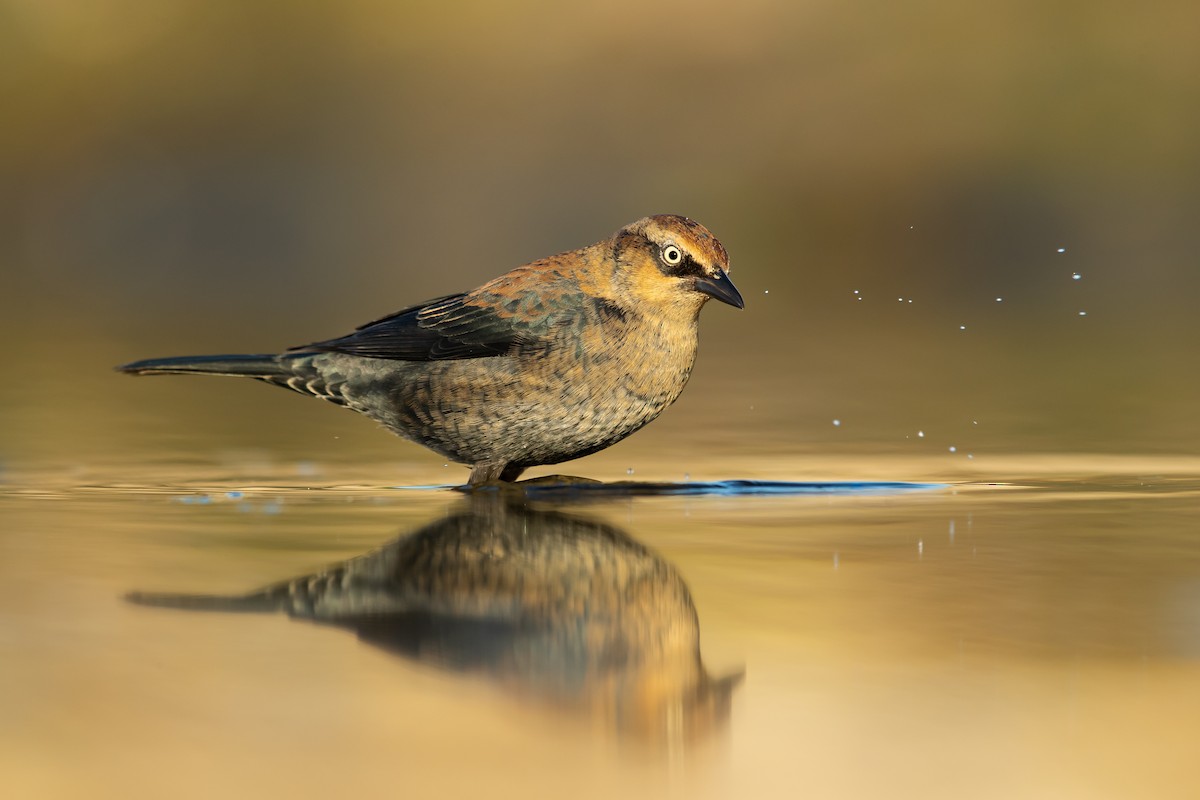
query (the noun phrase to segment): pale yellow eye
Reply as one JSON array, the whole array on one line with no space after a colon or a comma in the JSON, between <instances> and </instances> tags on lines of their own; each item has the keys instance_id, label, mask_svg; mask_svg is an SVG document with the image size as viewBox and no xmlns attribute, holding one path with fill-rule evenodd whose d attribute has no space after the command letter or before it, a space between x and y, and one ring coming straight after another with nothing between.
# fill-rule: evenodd
<instances>
[{"instance_id":1,"label":"pale yellow eye","mask_svg":"<svg viewBox=\"0 0 1200 800\"><path fill-rule=\"evenodd\" d=\"M660 252L660 257L665 264L669 266L677 266L683 261L683 253L679 248L673 245L664 245Z\"/></svg>"}]
</instances>

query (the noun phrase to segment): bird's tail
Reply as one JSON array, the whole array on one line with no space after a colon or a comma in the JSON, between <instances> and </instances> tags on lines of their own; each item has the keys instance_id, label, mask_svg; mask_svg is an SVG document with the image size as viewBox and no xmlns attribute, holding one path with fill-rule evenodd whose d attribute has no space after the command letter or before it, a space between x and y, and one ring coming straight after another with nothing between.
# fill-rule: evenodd
<instances>
[{"instance_id":1,"label":"bird's tail","mask_svg":"<svg viewBox=\"0 0 1200 800\"><path fill-rule=\"evenodd\" d=\"M138 375L173 374L204 374L251 377L263 379L291 375L292 371L283 365L277 355L214 355L210 356L188 356L142 360L123 365L116 368L120 372Z\"/></svg>"},{"instance_id":2,"label":"bird's tail","mask_svg":"<svg viewBox=\"0 0 1200 800\"><path fill-rule=\"evenodd\" d=\"M268 613L286 610L289 606L287 583L262 590L241 595L216 595L149 592L135 591L127 593L124 597L125 601L138 605L153 607L195 611L257 613Z\"/></svg>"}]
</instances>

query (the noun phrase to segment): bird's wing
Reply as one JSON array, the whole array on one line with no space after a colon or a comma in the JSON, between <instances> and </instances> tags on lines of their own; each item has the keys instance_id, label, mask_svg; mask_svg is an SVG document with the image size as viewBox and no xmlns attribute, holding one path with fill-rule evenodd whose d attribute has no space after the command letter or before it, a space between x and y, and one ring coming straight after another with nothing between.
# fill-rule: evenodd
<instances>
[{"instance_id":1,"label":"bird's wing","mask_svg":"<svg viewBox=\"0 0 1200 800\"><path fill-rule=\"evenodd\" d=\"M367 357L411 361L424 361L489 357L507 354L520 347L534 346L551 337L563 326L572 322L585 299L576 286L573 291L561 285L549 284L536 291L528 289L516 291L511 282L495 281L469 293L445 296L400 311L360 327L350 335L297 347L292 350L336 352Z\"/></svg>"}]
</instances>

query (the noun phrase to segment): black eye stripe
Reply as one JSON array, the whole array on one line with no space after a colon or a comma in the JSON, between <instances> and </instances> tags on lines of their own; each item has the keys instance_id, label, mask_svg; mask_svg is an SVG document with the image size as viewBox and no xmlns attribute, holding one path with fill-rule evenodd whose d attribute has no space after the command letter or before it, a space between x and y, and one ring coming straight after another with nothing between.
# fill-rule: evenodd
<instances>
[{"instance_id":1,"label":"black eye stripe","mask_svg":"<svg viewBox=\"0 0 1200 800\"><path fill-rule=\"evenodd\" d=\"M660 268L663 274L680 277L702 277L707 273L689 254L683 253L683 258L678 264L672 265L665 264L660 260Z\"/></svg>"}]
</instances>

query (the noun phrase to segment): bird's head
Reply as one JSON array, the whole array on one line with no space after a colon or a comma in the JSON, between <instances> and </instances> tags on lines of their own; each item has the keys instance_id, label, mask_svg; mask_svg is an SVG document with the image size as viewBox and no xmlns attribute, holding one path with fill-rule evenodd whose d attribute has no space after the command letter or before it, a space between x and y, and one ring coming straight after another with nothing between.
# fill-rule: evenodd
<instances>
[{"instance_id":1,"label":"bird's head","mask_svg":"<svg viewBox=\"0 0 1200 800\"><path fill-rule=\"evenodd\" d=\"M657 215L638 220L617 232L612 241L615 269L613 277L614 287L621 297L642 308L650 307L680 314L697 314L707 299L714 298L738 308L744 308L743 298L728 277L728 256L720 241L699 223L679 215Z\"/></svg>"}]
</instances>

